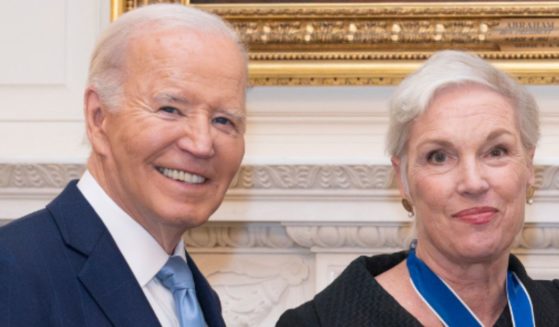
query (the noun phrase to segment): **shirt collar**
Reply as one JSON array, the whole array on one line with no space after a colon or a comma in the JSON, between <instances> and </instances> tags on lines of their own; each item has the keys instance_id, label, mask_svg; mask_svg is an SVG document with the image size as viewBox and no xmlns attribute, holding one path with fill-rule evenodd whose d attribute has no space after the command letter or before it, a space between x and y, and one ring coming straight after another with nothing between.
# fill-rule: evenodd
<instances>
[{"instance_id":1,"label":"shirt collar","mask_svg":"<svg viewBox=\"0 0 559 327\"><path fill-rule=\"evenodd\" d=\"M78 188L98 215L108 230L126 261L139 284L143 287L154 277L167 261L169 256L149 232L115 203L102 188L87 169L77 185ZM181 257L186 261L186 257L184 249L184 243L182 239L175 249L173 255L177 255Z\"/></svg>"}]
</instances>

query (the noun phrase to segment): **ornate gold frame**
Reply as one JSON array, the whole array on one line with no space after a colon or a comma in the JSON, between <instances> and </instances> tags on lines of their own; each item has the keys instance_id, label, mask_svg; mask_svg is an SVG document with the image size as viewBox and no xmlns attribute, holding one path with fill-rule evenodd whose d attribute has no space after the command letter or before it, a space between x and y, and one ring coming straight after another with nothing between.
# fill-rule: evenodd
<instances>
[{"instance_id":1,"label":"ornate gold frame","mask_svg":"<svg viewBox=\"0 0 559 327\"><path fill-rule=\"evenodd\" d=\"M396 84L434 51L439 49L452 48L474 51L527 84L559 84L559 1L514 1L456 2L314 3L282 4L271 2L264 4L192 4L197 7L213 12L227 19L241 35L249 49L251 82L255 85L387 85ZM124 12L144 3L159 2L174 2L189 4L184 0L112 0L112 19Z\"/></svg>"}]
</instances>

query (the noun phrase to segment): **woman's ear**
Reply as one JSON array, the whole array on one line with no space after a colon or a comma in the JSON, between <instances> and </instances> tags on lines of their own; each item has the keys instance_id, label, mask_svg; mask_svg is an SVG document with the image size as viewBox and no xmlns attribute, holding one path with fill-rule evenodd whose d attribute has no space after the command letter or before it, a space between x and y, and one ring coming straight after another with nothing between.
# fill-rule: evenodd
<instances>
[{"instance_id":1,"label":"woman's ear","mask_svg":"<svg viewBox=\"0 0 559 327\"><path fill-rule=\"evenodd\" d=\"M105 128L106 126L107 108L102 104L97 91L90 87L86 89L84 96L84 115L87 135L92 147L92 151L99 155L104 156L108 150L108 145Z\"/></svg>"},{"instance_id":2,"label":"woman's ear","mask_svg":"<svg viewBox=\"0 0 559 327\"><path fill-rule=\"evenodd\" d=\"M534 157L535 153L535 147L528 150L528 159L527 157L528 163L528 174L529 172L528 184L532 186L535 186L536 179L535 174L535 168L533 162Z\"/></svg>"},{"instance_id":3,"label":"woman's ear","mask_svg":"<svg viewBox=\"0 0 559 327\"><path fill-rule=\"evenodd\" d=\"M401 175L401 165L402 163L399 157L393 156L392 158L391 156L391 161L393 169L395 175L395 179L400 193L401 198L407 198L408 196L404 186L404 182L402 178L404 178L405 177ZM407 199L410 200L412 199Z\"/></svg>"}]
</instances>

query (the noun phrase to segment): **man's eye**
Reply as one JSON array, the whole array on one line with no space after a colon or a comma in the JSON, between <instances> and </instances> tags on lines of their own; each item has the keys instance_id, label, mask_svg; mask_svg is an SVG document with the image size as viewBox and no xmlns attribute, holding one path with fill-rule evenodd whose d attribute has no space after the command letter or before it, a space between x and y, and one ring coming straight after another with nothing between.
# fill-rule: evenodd
<instances>
[{"instance_id":1,"label":"man's eye","mask_svg":"<svg viewBox=\"0 0 559 327\"><path fill-rule=\"evenodd\" d=\"M427 156L427 161L431 163L437 164L441 164L445 162L447 159L447 155L443 151L437 150L435 151L431 151Z\"/></svg>"},{"instance_id":2,"label":"man's eye","mask_svg":"<svg viewBox=\"0 0 559 327\"><path fill-rule=\"evenodd\" d=\"M233 122L229 119L225 117L219 116L221 117L215 117L213 120L214 123L225 125L233 125Z\"/></svg>"},{"instance_id":3,"label":"man's eye","mask_svg":"<svg viewBox=\"0 0 559 327\"><path fill-rule=\"evenodd\" d=\"M168 113L169 114L180 114L179 110L173 107L168 106L164 106L159 109L160 112Z\"/></svg>"}]
</instances>

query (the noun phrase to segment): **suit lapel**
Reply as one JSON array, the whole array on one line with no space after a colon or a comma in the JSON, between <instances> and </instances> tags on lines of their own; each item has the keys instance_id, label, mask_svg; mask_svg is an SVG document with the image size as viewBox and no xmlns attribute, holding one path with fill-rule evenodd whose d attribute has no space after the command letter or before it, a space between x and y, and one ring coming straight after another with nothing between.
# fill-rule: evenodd
<instances>
[{"instance_id":1,"label":"suit lapel","mask_svg":"<svg viewBox=\"0 0 559 327\"><path fill-rule=\"evenodd\" d=\"M217 295L208 283L206 279L199 270L192 259L186 251L187 262L191 271L192 272L196 288L196 293L206 321L209 327L220 327L225 326L221 311L221 305Z\"/></svg>"},{"instance_id":2,"label":"suit lapel","mask_svg":"<svg viewBox=\"0 0 559 327\"><path fill-rule=\"evenodd\" d=\"M75 185L77 181L73 181L66 188L47 208L52 214L57 224L63 239L67 245L85 256L85 260L78 277L90 295L114 326L159 326L159 322L129 267L103 223Z\"/></svg>"},{"instance_id":3,"label":"suit lapel","mask_svg":"<svg viewBox=\"0 0 559 327\"><path fill-rule=\"evenodd\" d=\"M115 326L155 326L160 325L144 294L121 254L113 249L117 246L107 232L105 233L98 243L80 272L79 277L85 287Z\"/></svg>"}]
</instances>

